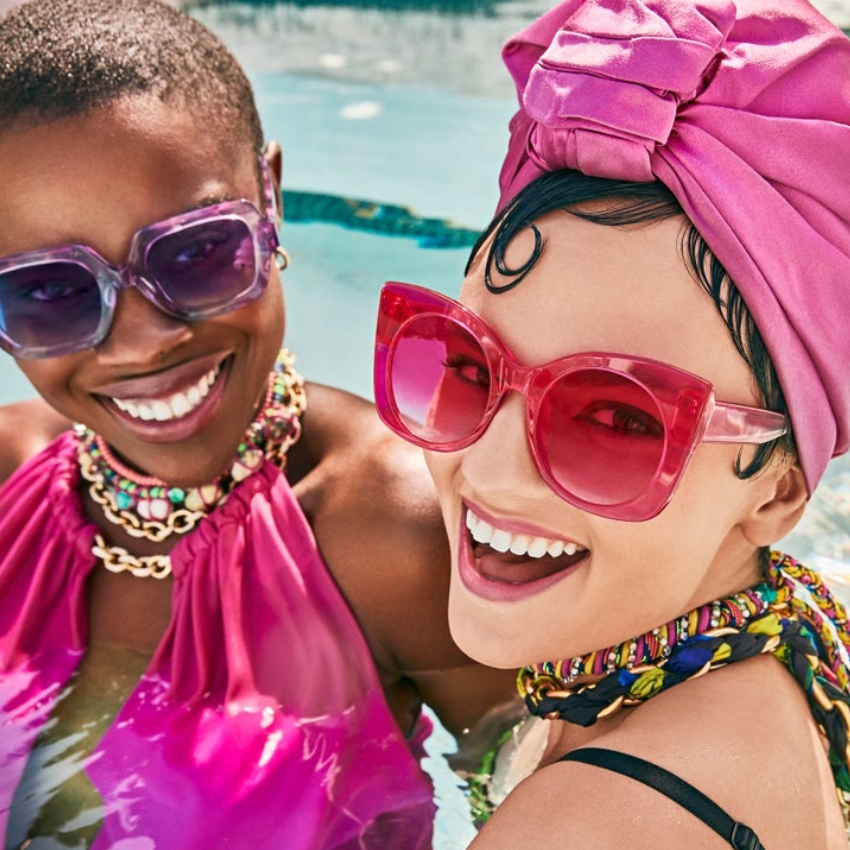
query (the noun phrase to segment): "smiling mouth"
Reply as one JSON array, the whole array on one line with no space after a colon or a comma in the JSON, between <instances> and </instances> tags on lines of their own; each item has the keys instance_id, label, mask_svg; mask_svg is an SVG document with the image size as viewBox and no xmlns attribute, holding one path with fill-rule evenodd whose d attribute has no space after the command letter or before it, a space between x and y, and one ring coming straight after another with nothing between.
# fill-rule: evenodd
<instances>
[{"instance_id":1,"label":"smiling mouth","mask_svg":"<svg viewBox=\"0 0 850 850\"><path fill-rule=\"evenodd\" d=\"M467 507L466 512L466 526L471 539L471 553L475 570L484 578L491 581L517 585L525 584L556 575L584 560L589 554L589 550L574 541L515 533L497 527L477 515Z\"/></svg>"},{"instance_id":2,"label":"smiling mouth","mask_svg":"<svg viewBox=\"0 0 850 850\"><path fill-rule=\"evenodd\" d=\"M221 371L221 364L218 364L201 377L196 383L187 389L161 398L110 398L111 402L130 418L142 421L157 421L161 422L177 420L187 416L200 406L212 387Z\"/></svg>"}]
</instances>

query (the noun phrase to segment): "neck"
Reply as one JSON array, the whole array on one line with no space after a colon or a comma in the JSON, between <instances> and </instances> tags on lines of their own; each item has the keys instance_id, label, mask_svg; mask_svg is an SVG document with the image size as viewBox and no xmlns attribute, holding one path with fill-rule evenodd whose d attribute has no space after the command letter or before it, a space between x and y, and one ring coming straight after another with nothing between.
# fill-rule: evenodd
<instances>
[{"instance_id":1,"label":"neck","mask_svg":"<svg viewBox=\"0 0 850 850\"><path fill-rule=\"evenodd\" d=\"M816 574L781 553L772 553L765 580L743 591L702 606L647 633L613 647L609 647L574 658L536 664L519 671L518 686L529 710L538 716L564 719L585 727L617 712L620 708L637 705L668 688L707 671L763 652L780 652L781 642L797 628L791 624L801 619L823 647L823 666L846 692L850 693L850 638L845 614Z\"/></svg>"}]
</instances>

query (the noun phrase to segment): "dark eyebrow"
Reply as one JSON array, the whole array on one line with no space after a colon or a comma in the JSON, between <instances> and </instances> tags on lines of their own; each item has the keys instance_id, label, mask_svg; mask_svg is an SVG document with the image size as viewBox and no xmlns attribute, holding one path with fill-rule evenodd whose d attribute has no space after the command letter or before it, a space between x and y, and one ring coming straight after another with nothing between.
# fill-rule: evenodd
<instances>
[{"instance_id":1,"label":"dark eyebrow","mask_svg":"<svg viewBox=\"0 0 850 850\"><path fill-rule=\"evenodd\" d=\"M244 199L240 196L236 197L220 194L210 194L202 198L197 204L186 210L186 212L191 212L218 204L240 200L251 200L249 199Z\"/></svg>"}]
</instances>

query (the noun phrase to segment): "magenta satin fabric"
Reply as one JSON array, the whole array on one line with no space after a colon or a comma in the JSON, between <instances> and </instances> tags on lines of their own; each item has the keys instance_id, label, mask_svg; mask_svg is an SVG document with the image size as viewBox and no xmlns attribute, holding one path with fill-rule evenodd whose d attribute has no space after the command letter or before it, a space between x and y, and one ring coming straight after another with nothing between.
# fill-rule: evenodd
<instances>
[{"instance_id":1,"label":"magenta satin fabric","mask_svg":"<svg viewBox=\"0 0 850 850\"><path fill-rule=\"evenodd\" d=\"M507 42L502 56L517 85L520 108L512 120L509 148L500 177L502 207L539 174L567 167L597 176L634 181L660 180L668 186L737 285L766 342L786 396L807 484L813 491L830 458L850 449L850 180L850 40L803 0L642 0L566 0Z\"/></svg>"},{"instance_id":2,"label":"magenta satin fabric","mask_svg":"<svg viewBox=\"0 0 850 850\"><path fill-rule=\"evenodd\" d=\"M227 847L278 850L429 849L434 811L432 789L392 719L363 636L320 557L313 535L284 477L269 463L258 473L240 484L225 504L173 548L174 593L172 621L143 678L88 761L85 769L104 801L104 820L93 847L148 850ZM95 527L81 514L74 437L68 433L10 479L0 493L0 835L5 835L11 800L34 740L48 716L57 694L78 664L86 644L85 578L96 565L90 550Z\"/></svg>"}]
</instances>

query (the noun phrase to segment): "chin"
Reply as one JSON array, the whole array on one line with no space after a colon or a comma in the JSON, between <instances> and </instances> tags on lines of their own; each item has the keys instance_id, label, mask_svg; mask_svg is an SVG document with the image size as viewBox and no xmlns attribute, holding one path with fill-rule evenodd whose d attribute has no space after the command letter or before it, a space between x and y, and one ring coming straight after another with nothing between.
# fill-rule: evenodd
<instances>
[{"instance_id":1,"label":"chin","mask_svg":"<svg viewBox=\"0 0 850 850\"><path fill-rule=\"evenodd\" d=\"M482 617L480 612L471 612L462 605L449 605L449 625L452 638L461 651L474 661L491 668L516 670L531 663L547 660L549 656L542 652L538 655L533 646L529 646L527 624L518 624L508 623L505 618L495 617Z\"/></svg>"}]
</instances>

